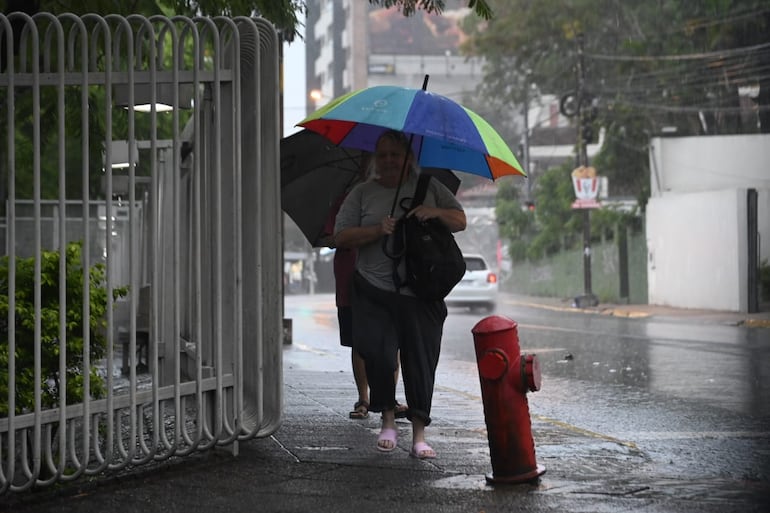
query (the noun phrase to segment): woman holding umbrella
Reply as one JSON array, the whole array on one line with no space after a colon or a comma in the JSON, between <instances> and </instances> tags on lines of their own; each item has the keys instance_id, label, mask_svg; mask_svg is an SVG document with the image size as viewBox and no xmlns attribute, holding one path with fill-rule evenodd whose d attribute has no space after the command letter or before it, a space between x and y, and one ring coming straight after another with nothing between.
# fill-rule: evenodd
<instances>
[{"instance_id":1,"label":"woman holding umbrella","mask_svg":"<svg viewBox=\"0 0 770 513\"><path fill-rule=\"evenodd\" d=\"M393 261L386 252L387 237L394 233L400 213L391 212L392 206L414 196L418 172L409 139L404 133L391 130L385 132L377 141L374 153L373 179L358 185L347 196L336 218L334 241L337 247L358 249L358 255L353 283L352 307L354 348L364 358L370 390L370 411L382 412L382 426L376 449L385 452L393 451L397 445L398 432L395 421L396 384L393 378L400 352L402 377L408 406L407 416L412 424L412 456L423 459L436 457L436 452L425 442L425 427L429 425L435 374L439 356L443 326L447 311L443 300L427 301L419 299L407 288L398 289L393 280ZM465 229L466 219L462 207L453 194L437 180L430 180L427 194L423 204L403 214L421 219L438 218L454 232Z\"/></svg>"}]
</instances>

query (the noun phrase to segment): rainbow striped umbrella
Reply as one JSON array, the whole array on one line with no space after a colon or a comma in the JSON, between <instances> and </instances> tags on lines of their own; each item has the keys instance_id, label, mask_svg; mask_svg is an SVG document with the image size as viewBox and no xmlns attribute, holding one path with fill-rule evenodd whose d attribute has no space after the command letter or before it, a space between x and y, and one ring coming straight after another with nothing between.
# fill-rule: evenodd
<instances>
[{"instance_id":1,"label":"rainbow striped umbrella","mask_svg":"<svg viewBox=\"0 0 770 513\"><path fill-rule=\"evenodd\" d=\"M503 139L482 117L447 97L421 89L392 86L373 86L348 93L333 100L297 124L322 135L339 146L369 151L373 151L380 135L389 128L413 135L413 145L421 166L444 168L467 172L494 180L507 175L527 176L513 153Z\"/></svg>"}]
</instances>

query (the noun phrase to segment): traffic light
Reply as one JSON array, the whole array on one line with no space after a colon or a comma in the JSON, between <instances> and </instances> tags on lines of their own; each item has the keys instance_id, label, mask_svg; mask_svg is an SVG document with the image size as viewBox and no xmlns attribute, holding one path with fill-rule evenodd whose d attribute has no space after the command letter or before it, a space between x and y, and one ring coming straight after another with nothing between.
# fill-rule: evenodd
<instances>
[{"instance_id":1,"label":"traffic light","mask_svg":"<svg viewBox=\"0 0 770 513\"><path fill-rule=\"evenodd\" d=\"M589 116L585 116L581 121L581 134L582 140L584 144L588 144L592 142L593 138L593 127L592 120Z\"/></svg>"},{"instance_id":2,"label":"traffic light","mask_svg":"<svg viewBox=\"0 0 770 513\"><path fill-rule=\"evenodd\" d=\"M535 205L534 201L529 200L525 202L525 205L528 211L534 213L535 211Z\"/></svg>"},{"instance_id":3,"label":"traffic light","mask_svg":"<svg viewBox=\"0 0 770 513\"><path fill-rule=\"evenodd\" d=\"M594 134L593 123L596 119L598 115L598 100L589 96L586 99L585 103L582 107L580 112L581 134L582 142L585 144L592 143Z\"/></svg>"}]
</instances>

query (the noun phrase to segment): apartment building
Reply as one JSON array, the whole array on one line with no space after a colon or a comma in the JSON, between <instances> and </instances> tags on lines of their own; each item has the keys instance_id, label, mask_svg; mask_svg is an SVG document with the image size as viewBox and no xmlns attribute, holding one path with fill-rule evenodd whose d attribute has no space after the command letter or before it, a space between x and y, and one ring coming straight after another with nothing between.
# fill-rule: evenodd
<instances>
[{"instance_id":1,"label":"apartment building","mask_svg":"<svg viewBox=\"0 0 770 513\"><path fill-rule=\"evenodd\" d=\"M482 59L461 56L459 47L466 36L460 28L460 19L471 12L461 0L447 1L445 11L439 16L419 11L407 18L395 9L384 9L360 0L309 0L305 33L306 55L307 111L311 112L335 97L353 90L376 85L399 85L418 88L422 86L425 74L429 75L428 89L461 102L464 94L471 94L482 79Z\"/></svg>"}]
</instances>

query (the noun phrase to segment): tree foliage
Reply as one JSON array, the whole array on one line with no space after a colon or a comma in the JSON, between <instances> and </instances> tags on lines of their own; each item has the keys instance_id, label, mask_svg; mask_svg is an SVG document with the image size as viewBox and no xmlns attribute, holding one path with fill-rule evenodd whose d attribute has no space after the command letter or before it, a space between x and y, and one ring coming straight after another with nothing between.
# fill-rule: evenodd
<instances>
[{"instance_id":1,"label":"tree foliage","mask_svg":"<svg viewBox=\"0 0 770 513\"><path fill-rule=\"evenodd\" d=\"M540 92L561 95L577 87L577 35L582 33L584 42L585 91L599 100L601 122L613 120L616 106L629 108L653 130L671 124L688 133L736 133L757 131L757 117L768 109L770 48L766 33L770 28L770 7L763 0L714 0L702 2L618 2L614 0L490 0L496 17L484 23L468 19L465 29L472 34L464 48L467 53L482 55L489 61L483 86L485 97L503 98L511 105L521 105L525 97L525 82L535 83ZM743 120L738 114L739 88L757 88L758 113ZM769 122L761 128L770 132Z\"/></svg>"},{"instance_id":2,"label":"tree foliage","mask_svg":"<svg viewBox=\"0 0 770 513\"><path fill-rule=\"evenodd\" d=\"M534 230L535 214L524 209L520 197L519 189L513 180L501 180L498 186L497 201L495 211L496 217L499 221L499 227L500 237L510 241L508 251L513 259L520 260L525 258Z\"/></svg>"},{"instance_id":3,"label":"tree foliage","mask_svg":"<svg viewBox=\"0 0 770 513\"><path fill-rule=\"evenodd\" d=\"M648 141L665 127L675 127L680 135L770 132L770 7L765 0L709 0L702 2L620 2L613 0L489 0L495 16L487 21L466 18L465 30L471 35L463 49L467 54L484 56L487 66L478 97L491 106L486 112L493 125L503 127L508 140L520 140L509 112L519 112L533 93L561 96L579 89L588 99L594 99L597 113L594 132L601 126L606 129L605 145L591 164L609 179L612 194L637 197L643 208L649 193ZM565 221L564 201L556 191L565 189L572 197L568 165L561 171L551 171L537 176L533 186L537 201L536 228L542 232L531 240L535 252L547 251L556 244L558 230L563 241L571 239L581 224ZM613 222L627 222L626 215L594 213L595 226ZM583 77L578 83L578 34L583 38ZM505 209L511 219L500 219L501 224L515 222L519 216ZM557 228L558 222L566 222L566 228Z\"/></svg>"},{"instance_id":4,"label":"tree foliage","mask_svg":"<svg viewBox=\"0 0 770 513\"><path fill-rule=\"evenodd\" d=\"M138 13L147 16L158 14L196 16L247 16L260 15L273 24L286 41L292 41L298 36L308 0L116 0L0 0L0 11L4 12L21 11L30 14L37 12L50 12L56 14L69 12L80 15L88 13L125 15ZM369 0L370 4L386 7L395 7L406 16L410 16L418 10L424 10L430 13L442 13L445 4L444 0ZM468 5L481 19L490 19L493 14L487 0L468 0Z\"/></svg>"},{"instance_id":5,"label":"tree foliage","mask_svg":"<svg viewBox=\"0 0 770 513\"><path fill-rule=\"evenodd\" d=\"M412 15L418 10L423 10L429 13L440 14L443 12L445 3L443 0L369 0L369 4L378 5L385 8L397 7L403 15L408 17ZM477 15L483 19L490 19L493 14L492 10L486 0L468 0L468 7L472 9Z\"/></svg>"}]
</instances>

